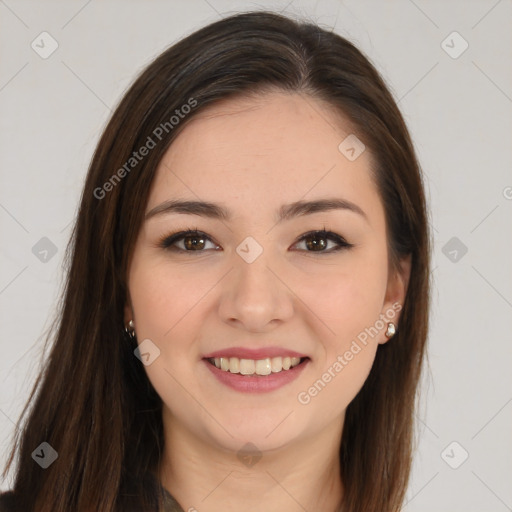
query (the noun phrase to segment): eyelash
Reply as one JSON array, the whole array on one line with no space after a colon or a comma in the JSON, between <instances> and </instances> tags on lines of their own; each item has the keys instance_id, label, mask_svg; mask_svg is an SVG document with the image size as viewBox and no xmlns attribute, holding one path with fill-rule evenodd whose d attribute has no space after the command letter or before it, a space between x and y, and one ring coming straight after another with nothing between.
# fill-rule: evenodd
<instances>
[{"instance_id":1,"label":"eyelash","mask_svg":"<svg viewBox=\"0 0 512 512\"><path fill-rule=\"evenodd\" d=\"M174 244L189 235L204 238L217 245L207 234L195 228L187 228L186 230L172 233L162 238L158 244L158 247L169 251L187 253L191 254L204 252L207 250L198 250L196 251L177 248ZM317 251L310 251L306 250L300 251L315 254L329 254L354 247L354 244L350 244L342 237L334 232L328 231L324 228L323 230L311 231L306 233L299 238L293 245L295 245L310 237L319 236L338 243L338 247L329 250Z\"/></svg>"}]
</instances>

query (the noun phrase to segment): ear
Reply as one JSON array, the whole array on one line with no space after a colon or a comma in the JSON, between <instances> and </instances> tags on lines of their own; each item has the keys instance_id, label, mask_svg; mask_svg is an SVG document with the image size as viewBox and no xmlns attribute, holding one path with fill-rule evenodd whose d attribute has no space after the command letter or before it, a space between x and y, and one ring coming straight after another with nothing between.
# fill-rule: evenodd
<instances>
[{"instance_id":1,"label":"ear","mask_svg":"<svg viewBox=\"0 0 512 512\"><path fill-rule=\"evenodd\" d=\"M400 259L398 270L390 268L388 275L388 280L385 298L380 318L384 321L385 326L379 338L379 344L384 344L390 339L385 336L388 322L392 322L397 327L400 316L400 312L403 307L409 283L411 268L412 257L410 254Z\"/></svg>"}]
</instances>

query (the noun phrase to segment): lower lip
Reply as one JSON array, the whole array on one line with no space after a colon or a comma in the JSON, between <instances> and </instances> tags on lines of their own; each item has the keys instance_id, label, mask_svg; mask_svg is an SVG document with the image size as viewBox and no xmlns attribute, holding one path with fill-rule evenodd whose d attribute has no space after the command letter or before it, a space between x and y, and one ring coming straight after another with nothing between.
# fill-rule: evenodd
<instances>
[{"instance_id":1,"label":"lower lip","mask_svg":"<svg viewBox=\"0 0 512 512\"><path fill-rule=\"evenodd\" d=\"M248 393L260 393L269 392L280 388L291 382L297 378L308 364L311 359L307 359L295 367L265 376L246 376L219 369L214 365L204 359L203 361L211 372L220 382L237 391Z\"/></svg>"}]
</instances>

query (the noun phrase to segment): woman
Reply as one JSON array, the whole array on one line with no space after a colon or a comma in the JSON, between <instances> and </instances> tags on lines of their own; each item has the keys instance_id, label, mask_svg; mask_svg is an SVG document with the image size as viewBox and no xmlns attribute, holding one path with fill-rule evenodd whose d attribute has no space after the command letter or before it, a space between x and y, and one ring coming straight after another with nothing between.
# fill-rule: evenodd
<instances>
[{"instance_id":1,"label":"woman","mask_svg":"<svg viewBox=\"0 0 512 512\"><path fill-rule=\"evenodd\" d=\"M100 140L89 169L69 250L69 268L56 336L47 365L34 386L28 418L18 433L4 475L19 454L13 490L4 497L5 509L25 511L225 510L398 511L402 507L411 465L414 409L428 326L430 241L421 173L406 126L394 100L373 65L347 40L310 23L300 23L268 11L229 16L192 34L165 51L146 68L122 98Z\"/></svg>"}]
</instances>

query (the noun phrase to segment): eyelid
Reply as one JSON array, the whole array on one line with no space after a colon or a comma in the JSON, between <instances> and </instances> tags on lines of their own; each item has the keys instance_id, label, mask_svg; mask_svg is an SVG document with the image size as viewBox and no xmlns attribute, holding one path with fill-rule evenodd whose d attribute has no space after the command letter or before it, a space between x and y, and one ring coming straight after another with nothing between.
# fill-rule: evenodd
<instances>
[{"instance_id":1,"label":"eyelid","mask_svg":"<svg viewBox=\"0 0 512 512\"><path fill-rule=\"evenodd\" d=\"M220 247L220 246L211 236L197 228L185 228L187 229L177 231L167 235L162 238L157 245L157 247L170 251L181 253L198 254L205 252L212 249L193 251L189 251L174 247L175 243L183 239L188 235L193 235L204 238ZM315 255L332 254L341 250L354 247L354 245L346 241L344 237L335 232L328 230L324 227L323 229L315 230L311 230L303 234L293 243L292 248L309 237L317 235L323 237L328 240L333 241L337 244L336 248L325 251L316 251L298 250L298 252Z\"/></svg>"}]
</instances>

